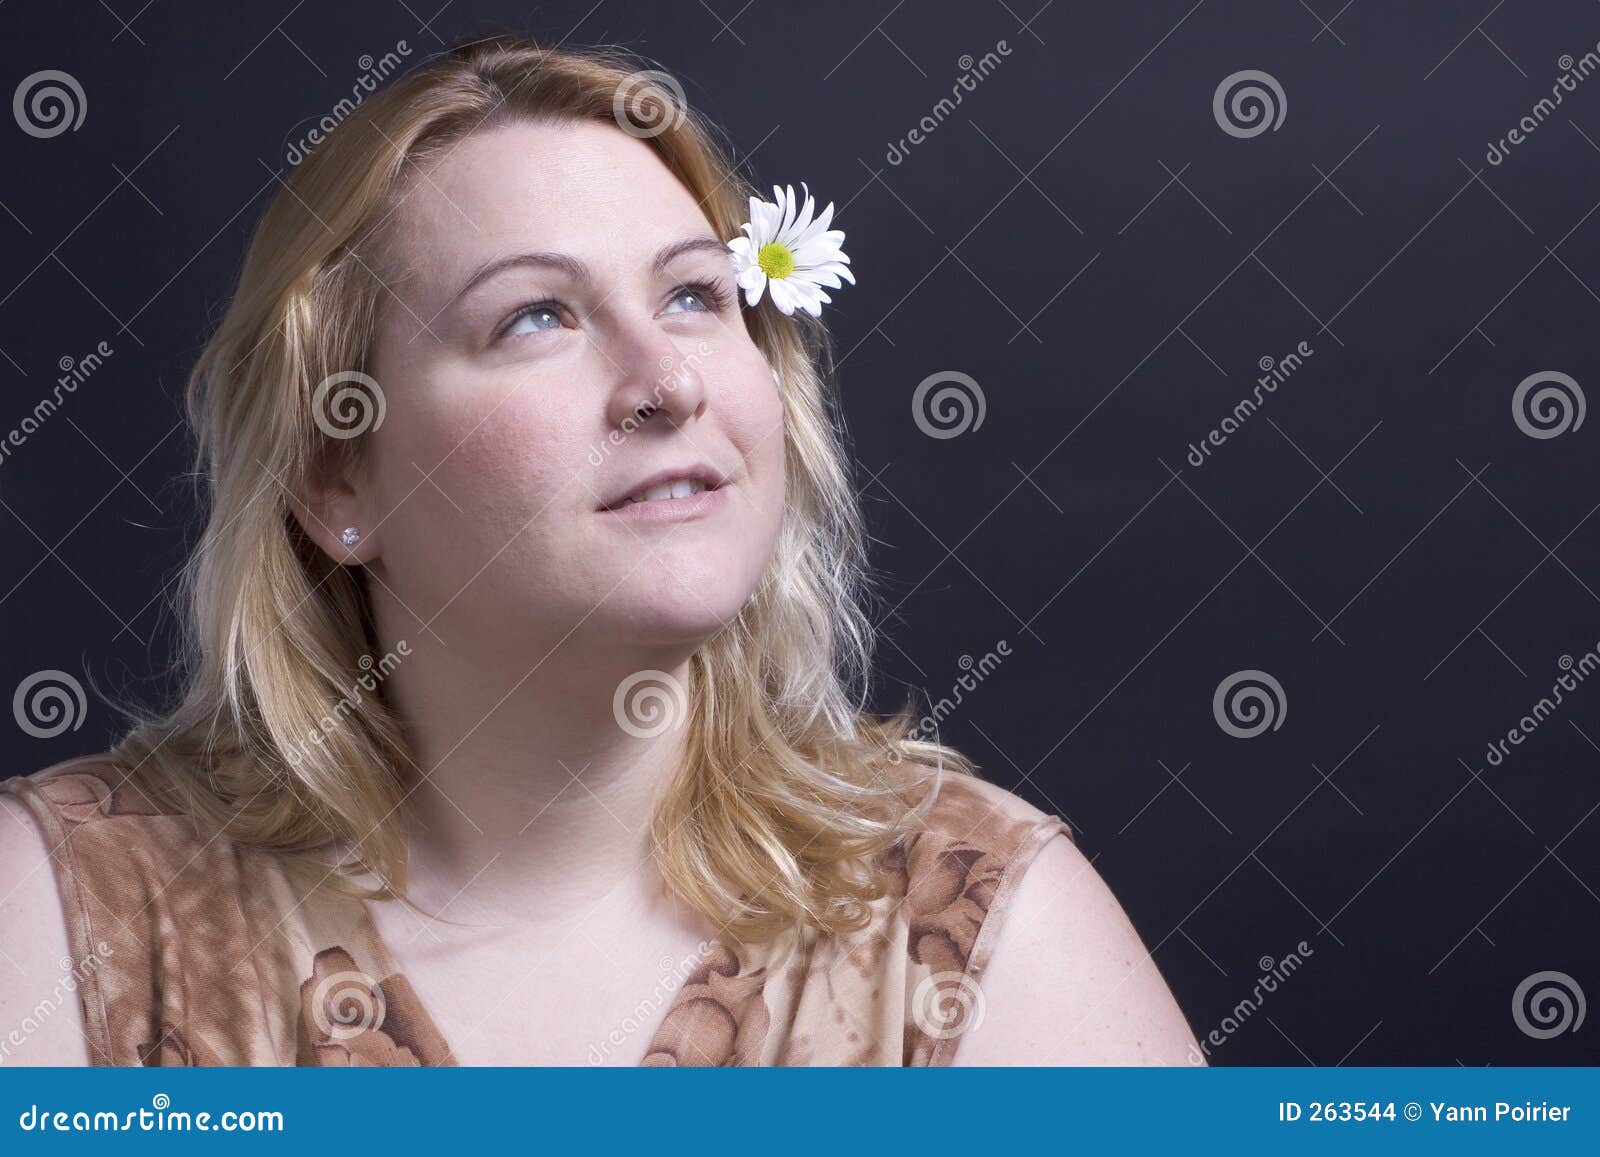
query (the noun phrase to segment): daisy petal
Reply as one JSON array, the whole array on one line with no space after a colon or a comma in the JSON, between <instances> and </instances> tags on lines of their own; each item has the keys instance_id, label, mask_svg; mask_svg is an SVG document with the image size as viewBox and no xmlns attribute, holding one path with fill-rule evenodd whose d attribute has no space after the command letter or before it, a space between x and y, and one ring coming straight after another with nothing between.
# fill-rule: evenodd
<instances>
[{"instance_id":1,"label":"daisy petal","mask_svg":"<svg viewBox=\"0 0 1600 1157\"><path fill-rule=\"evenodd\" d=\"M820 316L822 305L833 302L823 286L836 289L846 282L854 284L856 279L849 267L850 259L841 248L845 233L831 228L836 206L830 201L820 210L807 182L801 182L800 197L792 186L772 185L772 201L749 196L750 219L739 227L744 235L727 242L730 264L738 287L744 291L749 306L756 306L764 293L769 293L775 307L787 317L799 309L813 316ZM761 266L762 251L770 245L787 248L792 265L785 277L771 277Z\"/></svg>"},{"instance_id":2,"label":"daisy petal","mask_svg":"<svg viewBox=\"0 0 1600 1157\"><path fill-rule=\"evenodd\" d=\"M796 209L796 200L792 186L787 186L782 203L783 213L777 236L781 239L786 239L791 231Z\"/></svg>"},{"instance_id":3,"label":"daisy petal","mask_svg":"<svg viewBox=\"0 0 1600 1157\"><path fill-rule=\"evenodd\" d=\"M763 206L758 243L764 244L778 237L780 233L783 214L782 206L773 204L767 204Z\"/></svg>"},{"instance_id":4,"label":"daisy petal","mask_svg":"<svg viewBox=\"0 0 1600 1157\"><path fill-rule=\"evenodd\" d=\"M742 230L759 243L759 239L767 210L766 203L751 195L749 199L749 220L741 226Z\"/></svg>"},{"instance_id":5,"label":"daisy petal","mask_svg":"<svg viewBox=\"0 0 1600 1157\"><path fill-rule=\"evenodd\" d=\"M812 220L815 204L814 199L806 190L804 206L799 216L790 229L791 238L790 243L792 247L799 248L809 230ZM801 187L805 190L804 181Z\"/></svg>"},{"instance_id":6,"label":"daisy petal","mask_svg":"<svg viewBox=\"0 0 1600 1157\"><path fill-rule=\"evenodd\" d=\"M793 314L795 308L796 300L792 286L785 279L769 279L771 297L774 304L786 317Z\"/></svg>"},{"instance_id":7,"label":"daisy petal","mask_svg":"<svg viewBox=\"0 0 1600 1157\"><path fill-rule=\"evenodd\" d=\"M797 240L796 244L802 246L810 243L816 238L826 233L834 208L831 201L818 217L808 226Z\"/></svg>"}]
</instances>

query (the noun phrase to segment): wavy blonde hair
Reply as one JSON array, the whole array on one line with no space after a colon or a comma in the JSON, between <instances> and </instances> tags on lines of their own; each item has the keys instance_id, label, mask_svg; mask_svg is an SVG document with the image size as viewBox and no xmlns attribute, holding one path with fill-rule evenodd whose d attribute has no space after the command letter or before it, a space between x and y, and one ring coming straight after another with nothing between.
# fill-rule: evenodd
<instances>
[{"instance_id":1,"label":"wavy blonde hair","mask_svg":"<svg viewBox=\"0 0 1600 1157\"><path fill-rule=\"evenodd\" d=\"M359 462L365 439L328 437L314 414L314 388L331 374L366 365L382 295L382 231L415 173L468 136L512 121L578 119L651 126L639 136L693 195L719 238L737 237L751 190L730 164L707 124L670 91L676 84L619 49L552 50L507 35L456 47L369 97L290 173L254 232L230 306L193 369L186 394L208 522L181 575L179 611L185 634L177 703L158 715L139 712L113 754L146 773L148 789L233 839L314 866L336 889L371 899L406 899L406 804L421 777L392 708L359 680L377 649L362 571L332 563L292 516L294 497L320 467ZM767 301L741 311L750 334L775 370L786 415L787 513L772 560L746 609L691 658L687 755L650 822L657 861L671 889L738 940L756 943L798 926L836 933L862 928L884 890L881 854L899 845L933 801L942 771L974 772L961 754L913 734L910 702L889 720L864 713L874 632L861 604L868 587L862 522L847 470L831 392L832 356L825 328L801 312L786 318ZM334 701L350 704L344 723L310 744ZM350 856L330 873L316 854L340 843Z\"/></svg>"}]
</instances>

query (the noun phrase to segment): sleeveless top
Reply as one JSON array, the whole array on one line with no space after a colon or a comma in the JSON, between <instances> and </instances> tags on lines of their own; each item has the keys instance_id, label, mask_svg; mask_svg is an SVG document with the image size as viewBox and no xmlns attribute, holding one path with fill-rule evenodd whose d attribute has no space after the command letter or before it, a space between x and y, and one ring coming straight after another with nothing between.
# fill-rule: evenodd
<instances>
[{"instance_id":1,"label":"sleeveless top","mask_svg":"<svg viewBox=\"0 0 1600 1157\"><path fill-rule=\"evenodd\" d=\"M81 757L0 783L0 790L23 800L45 832L66 920L91 1063L99 1065L456 1066L451 1049L376 932L365 901L308 885L299 888L276 854L201 834L191 817L162 812L119 764L103 755ZM1071 828L1005 789L968 775L946 774L922 827L888 856L890 886L865 929L849 934L797 933L764 946L712 940L676 981L675 993L637 1006L641 1022L671 1001L642 1063L647 1066L948 1066L962 1033L981 1024L984 997L979 984L1021 875L1045 843Z\"/></svg>"}]
</instances>

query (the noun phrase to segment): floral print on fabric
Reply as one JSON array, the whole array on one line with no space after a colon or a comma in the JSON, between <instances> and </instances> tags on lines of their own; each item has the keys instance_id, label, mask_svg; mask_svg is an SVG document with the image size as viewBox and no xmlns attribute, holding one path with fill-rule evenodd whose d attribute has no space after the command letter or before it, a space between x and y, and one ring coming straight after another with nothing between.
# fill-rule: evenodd
<instances>
[{"instance_id":1,"label":"floral print on fabric","mask_svg":"<svg viewBox=\"0 0 1600 1157\"><path fill-rule=\"evenodd\" d=\"M26 803L47 837L74 958L92 962L77 985L91 1063L102 1065L448 1066L459 1061L378 933L364 903L325 889L299 887L276 856L201 833L188 817L160 812L126 768L103 755L83 757L0 783L0 790ZM869 926L848 935L795 934L766 945L728 945L714 939L639 1047L646 1067L818 1065L924 1066L949 1064L962 1034L981 1030L983 996L979 983L1017 882L1044 842L1071 829L1009 791L971 776L947 775L921 828L888 856L886 894L874 904Z\"/></svg>"}]
</instances>

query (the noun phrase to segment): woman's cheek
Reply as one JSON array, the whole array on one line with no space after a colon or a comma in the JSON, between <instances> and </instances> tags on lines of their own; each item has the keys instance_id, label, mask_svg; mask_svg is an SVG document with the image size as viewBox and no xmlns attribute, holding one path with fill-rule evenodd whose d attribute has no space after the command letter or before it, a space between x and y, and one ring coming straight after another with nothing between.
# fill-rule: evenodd
<instances>
[{"instance_id":1,"label":"woman's cheek","mask_svg":"<svg viewBox=\"0 0 1600 1157\"><path fill-rule=\"evenodd\" d=\"M746 454L762 461L770 473L776 476L776 486L781 496L784 472L783 468L786 439L786 411L775 383L758 395L749 415L748 430L754 446Z\"/></svg>"},{"instance_id":2,"label":"woman's cheek","mask_svg":"<svg viewBox=\"0 0 1600 1157\"><path fill-rule=\"evenodd\" d=\"M757 347L751 345L738 353L724 352L711 364L707 383L713 406L721 408L723 422L732 429L757 434L770 434L775 427L781 432L783 420L783 403L775 373Z\"/></svg>"},{"instance_id":3,"label":"woman's cheek","mask_svg":"<svg viewBox=\"0 0 1600 1157\"><path fill-rule=\"evenodd\" d=\"M530 419L509 404L474 427L460 431L450 444L439 448L439 465L424 482L422 471L414 471L413 484L429 490L429 481L439 486L446 516L473 523L489 537L502 539L521 530L543 510L548 514L570 511L582 486L567 462L568 449L562 439L571 437Z\"/></svg>"}]
</instances>

